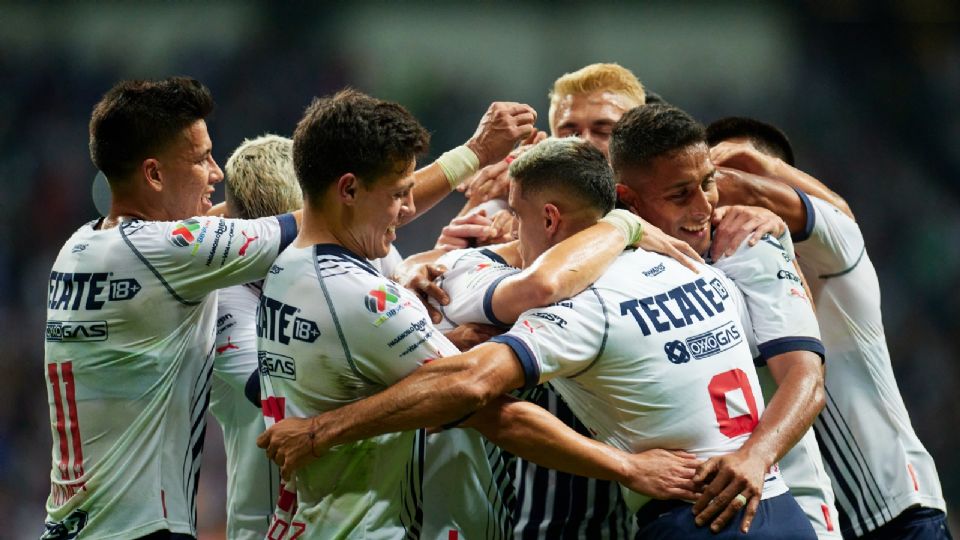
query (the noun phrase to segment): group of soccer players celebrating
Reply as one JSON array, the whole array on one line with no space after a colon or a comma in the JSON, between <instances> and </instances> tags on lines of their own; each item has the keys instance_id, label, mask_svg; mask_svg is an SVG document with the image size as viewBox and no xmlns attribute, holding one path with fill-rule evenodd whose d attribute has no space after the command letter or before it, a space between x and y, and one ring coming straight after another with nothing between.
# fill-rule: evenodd
<instances>
[{"instance_id":1,"label":"group of soccer players celebrating","mask_svg":"<svg viewBox=\"0 0 960 540\"><path fill-rule=\"evenodd\" d=\"M549 135L536 129L537 111L522 103L493 102L468 141L418 169L430 135L404 107L350 89L312 100L290 138L269 135L243 142L220 171L204 121L215 105L208 89L192 78L119 82L95 105L90 122L90 156L111 187L110 213L79 228L63 246L50 274L44 363L53 447L44 539L109 538L195 539L197 483L208 407L223 429L228 469L227 538L422 538L426 539L573 538L950 538L936 465L913 431L893 376L880 317L880 289L859 226L844 199L795 166L789 140L778 128L754 119L730 117L706 126L644 88L630 71L616 64L593 64L558 78L550 92ZM393 246L400 229L457 190L468 196L463 211L440 232L435 249L403 258ZM211 201L215 183L225 181L225 203Z\"/></svg>"}]
</instances>

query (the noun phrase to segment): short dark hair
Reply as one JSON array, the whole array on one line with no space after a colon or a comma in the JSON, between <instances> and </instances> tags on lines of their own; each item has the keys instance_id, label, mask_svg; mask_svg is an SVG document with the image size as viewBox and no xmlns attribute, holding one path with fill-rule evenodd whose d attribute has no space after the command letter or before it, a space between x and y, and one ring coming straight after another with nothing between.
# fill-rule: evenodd
<instances>
[{"instance_id":1,"label":"short dark hair","mask_svg":"<svg viewBox=\"0 0 960 540\"><path fill-rule=\"evenodd\" d=\"M713 146L725 140L742 137L748 139L760 152L780 158L789 165L794 166L794 155L791 144L786 134L776 126L747 117L726 117L713 122L706 129L708 145Z\"/></svg>"},{"instance_id":2,"label":"short dark hair","mask_svg":"<svg viewBox=\"0 0 960 540\"><path fill-rule=\"evenodd\" d=\"M565 191L574 197L579 204L593 208L604 214L613 209L616 199L615 183L609 164L601 151L587 141L572 138L548 139L538 144L513 161L510 166L510 175L519 186L522 193L527 194L550 190L558 190Z\"/></svg>"},{"instance_id":3,"label":"short dark hair","mask_svg":"<svg viewBox=\"0 0 960 540\"><path fill-rule=\"evenodd\" d=\"M334 95L314 99L299 122L293 136L293 152L294 168L305 197L315 200L334 182L344 174L353 173L367 186L383 175L426 151L429 145L430 135L409 112L399 104L374 98L352 89L344 89Z\"/></svg>"},{"instance_id":4,"label":"short dark hair","mask_svg":"<svg viewBox=\"0 0 960 540\"><path fill-rule=\"evenodd\" d=\"M138 168L143 161L170 144L179 133L197 121L206 118L214 110L214 102L209 89L195 79L184 77L172 77L162 80L133 80L121 81L111 88L94 107L89 124L89 149L91 158L96 167L112 182L127 178Z\"/></svg>"},{"instance_id":5,"label":"short dark hair","mask_svg":"<svg viewBox=\"0 0 960 540\"><path fill-rule=\"evenodd\" d=\"M705 131L702 125L681 109L666 104L653 104L637 107L625 113L613 128L609 151L611 163L616 172L628 167L644 167L650 165L654 159L696 144L705 142Z\"/></svg>"}]
</instances>

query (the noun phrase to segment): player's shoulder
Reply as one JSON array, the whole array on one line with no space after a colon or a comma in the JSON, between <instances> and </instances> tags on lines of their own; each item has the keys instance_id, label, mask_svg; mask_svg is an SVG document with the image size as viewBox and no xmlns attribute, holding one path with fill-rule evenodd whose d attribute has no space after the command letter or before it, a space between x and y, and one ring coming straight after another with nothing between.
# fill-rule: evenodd
<instances>
[{"instance_id":1,"label":"player's shoulder","mask_svg":"<svg viewBox=\"0 0 960 540\"><path fill-rule=\"evenodd\" d=\"M448 270L479 267L481 269L492 265L496 266L509 267L509 265L503 257L491 249L485 248L468 248L453 250L443 255L437 260L437 264L445 266Z\"/></svg>"},{"instance_id":2,"label":"player's shoulder","mask_svg":"<svg viewBox=\"0 0 960 540\"><path fill-rule=\"evenodd\" d=\"M370 261L355 253L343 246L336 244L316 244L311 249L311 262L315 264L318 277L322 279L330 279L336 281L343 281L339 278L349 277L351 281L372 282L389 281Z\"/></svg>"}]
</instances>

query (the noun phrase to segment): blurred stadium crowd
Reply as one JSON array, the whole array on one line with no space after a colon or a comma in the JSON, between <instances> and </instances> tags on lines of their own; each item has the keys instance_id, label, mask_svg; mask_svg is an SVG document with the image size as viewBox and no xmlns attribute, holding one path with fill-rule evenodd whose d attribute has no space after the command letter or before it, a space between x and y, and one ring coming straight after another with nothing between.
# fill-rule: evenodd
<instances>
[{"instance_id":1,"label":"blurred stadium crowd","mask_svg":"<svg viewBox=\"0 0 960 540\"><path fill-rule=\"evenodd\" d=\"M954 525L960 508L960 411L954 394L960 382L956 336L960 335L960 256L960 155L955 144L960 134L960 7L946 2L805 2L790 5L746 3L592 7L489 3L478 7L374 4L333 9L225 2L199 6L175 4L142 8L48 3L0 7L0 309L0 537L35 537L41 530L48 483L50 438L41 369L46 276L60 244L80 224L96 217L90 193L95 170L87 154L87 123L92 105L118 79L186 74L205 82L219 105L209 126L219 164L244 138L270 132L288 136L310 98L350 85L381 98L400 101L432 132L436 154L466 139L490 99L528 102L540 111L539 128L546 128L546 89L556 76L593 61L615 61L633 70L647 87L706 122L728 115L744 115L775 122L792 137L799 164L844 197L856 212L880 277L888 342L900 388L918 434L936 461ZM223 463L213 427L204 474L216 480L203 486L201 527L214 534L223 523ZM456 197L400 232L397 246L404 255L426 249L463 202Z\"/></svg>"}]
</instances>

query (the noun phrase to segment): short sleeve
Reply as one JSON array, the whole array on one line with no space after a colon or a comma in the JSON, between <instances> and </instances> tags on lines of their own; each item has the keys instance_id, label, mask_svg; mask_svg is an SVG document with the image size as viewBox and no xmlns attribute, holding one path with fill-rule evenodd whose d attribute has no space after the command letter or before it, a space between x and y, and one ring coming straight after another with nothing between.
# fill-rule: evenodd
<instances>
[{"instance_id":1,"label":"short sleeve","mask_svg":"<svg viewBox=\"0 0 960 540\"><path fill-rule=\"evenodd\" d=\"M531 309L523 313L508 332L489 340L507 345L514 351L524 370L526 389L548 381L556 377L573 377L589 368L600 356L607 341L609 326L608 317L601 297L596 289L592 287L576 296L547 307Z\"/></svg>"},{"instance_id":2,"label":"short sleeve","mask_svg":"<svg viewBox=\"0 0 960 540\"><path fill-rule=\"evenodd\" d=\"M423 305L415 295L382 276L371 277L368 281L368 288L363 297L347 298L334 294L333 298L340 319L339 326L348 345L352 362L362 376L385 386L395 383L425 363L438 358L458 354L459 350L434 327Z\"/></svg>"},{"instance_id":3,"label":"short sleeve","mask_svg":"<svg viewBox=\"0 0 960 540\"><path fill-rule=\"evenodd\" d=\"M186 301L196 300L216 289L249 282L263 278L278 255L296 236L296 222L291 214L250 220L197 217L175 222L150 222L139 228L123 227L121 231L125 241L151 270L175 295Z\"/></svg>"},{"instance_id":4,"label":"short sleeve","mask_svg":"<svg viewBox=\"0 0 960 540\"><path fill-rule=\"evenodd\" d=\"M436 262L447 267L447 271L436 282L450 296L450 303L444 307L434 303L444 317L444 321L452 327L468 323L482 323L508 328L510 323L498 320L493 311L492 304L493 292L503 279L520 271L506 264L505 260L489 249L455 250L445 255Z\"/></svg>"},{"instance_id":5,"label":"short sleeve","mask_svg":"<svg viewBox=\"0 0 960 540\"><path fill-rule=\"evenodd\" d=\"M797 239L797 251L805 268L813 271L818 278L834 277L850 271L860 262L865 252L865 245L862 232L856 222L833 205L821 199L809 196L798 190L799 195L807 209L808 222L806 229L810 233L804 238Z\"/></svg>"},{"instance_id":6,"label":"short sleeve","mask_svg":"<svg viewBox=\"0 0 960 540\"><path fill-rule=\"evenodd\" d=\"M812 306L794 266L790 239L787 234L778 239L766 234L755 246L750 247L746 240L733 255L721 259L713 264L728 276L742 293L746 304L760 356L757 363L763 366L769 358L788 352L799 350L815 352L823 358L824 349L820 339L819 327Z\"/></svg>"}]
</instances>

